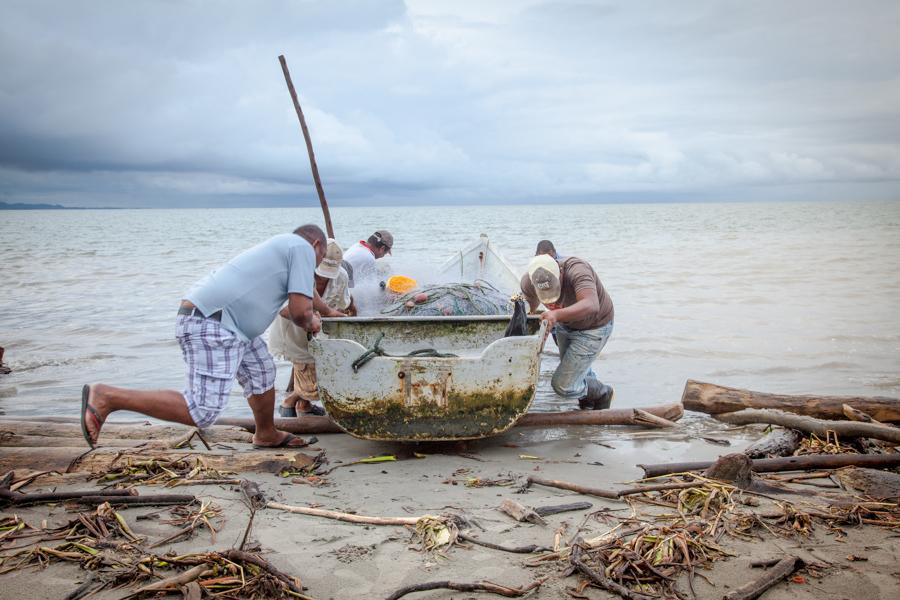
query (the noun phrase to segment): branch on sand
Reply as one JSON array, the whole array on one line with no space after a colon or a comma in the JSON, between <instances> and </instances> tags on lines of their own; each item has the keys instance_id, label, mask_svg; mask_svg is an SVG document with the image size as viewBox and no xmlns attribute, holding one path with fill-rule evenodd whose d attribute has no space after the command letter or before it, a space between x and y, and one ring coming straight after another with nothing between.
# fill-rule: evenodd
<instances>
[{"instance_id":1,"label":"branch on sand","mask_svg":"<svg viewBox=\"0 0 900 600\"><path fill-rule=\"evenodd\" d=\"M850 466L862 466L872 468L891 468L900 466L900 453L870 454L806 455L752 460L752 469L755 473L828 469ZM636 465L644 470L645 478L651 478L671 474L708 469L714 461L693 462L652 464L642 464Z\"/></svg>"},{"instance_id":2,"label":"branch on sand","mask_svg":"<svg viewBox=\"0 0 900 600\"><path fill-rule=\"evenodd\" d=\"M515 588L484 581L473 583L466 583L447 581L439 581L415 584L401 588L390 595L386 600L395 600L412 593L440 589L446 589L464 592L486 592L508 597L521 597L544 583L547 578L543 577L523 587Z\"/></svg>"},{"instance_id":3,"label":"branch on sand","mask_svg":"<svg viewBox=\"0 0 900 600\"><path fill-rule=\"evenodd\" d=\"M787 556L778 561L771 569L769 569L758 578L736 589L724 596L724 600L753 600L800 568L804 566L804 561L797 557L791 556Z\"/></svg>"},{"instance_id":4,"label":"branch on sand","mask_svg":"<svg viewBox=\"0 0 900 600\"><path fill-rule=\"evenodd\" d=\"M359 524L378 525L386 525L403 526L408 525L415 526L421 517L374 517L308 507L295 506L274 502L268 502L265 507L285 511L297 514L303 514L311 516L315 516Z\"/></svg>"}]
</instances>

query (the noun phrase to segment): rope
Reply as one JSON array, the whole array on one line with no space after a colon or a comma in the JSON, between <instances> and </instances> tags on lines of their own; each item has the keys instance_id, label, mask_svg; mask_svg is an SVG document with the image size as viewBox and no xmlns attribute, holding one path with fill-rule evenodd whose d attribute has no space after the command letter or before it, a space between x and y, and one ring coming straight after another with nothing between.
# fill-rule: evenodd
<instances>
[{"instance_id":1,"label":"rope","mask_svg":"<svg viewBox=\"0 0 900 600\"><path fill-rule=\"evenodd\" d=\"M360 368L377 356L397 358L408 357L437 357L442 358L457 357L457 355L450 353L441 353L434 349L430 348L426 348L415 350L405 355L390 355L379 346L385 335L382 331L377 337L371 347L354 360L351 366L355 374Z\"/></svg>"}]
</instances>

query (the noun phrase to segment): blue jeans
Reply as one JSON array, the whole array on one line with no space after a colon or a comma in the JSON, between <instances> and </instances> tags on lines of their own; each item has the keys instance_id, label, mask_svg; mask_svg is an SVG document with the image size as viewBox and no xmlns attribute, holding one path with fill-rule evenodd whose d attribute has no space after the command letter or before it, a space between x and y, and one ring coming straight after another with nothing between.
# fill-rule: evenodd
<instances>
[{"instance_id":1,"label":"blue jeans","mask_svg":"<svg viewBox=\"0 0 900 600\"><path fill-rule=\"evenodd\" d=\"M586 389L585 378L590 377L597 378L592 369L592 364L606 344L613 330L613 321L599 328L587 330L572 330L561 324L557 324L555 328L556 339L560 354L560 363L553 375L551 382L553 390L559 395L568 399L579 399L584 397Z\"/></svg>"}]
</instances>

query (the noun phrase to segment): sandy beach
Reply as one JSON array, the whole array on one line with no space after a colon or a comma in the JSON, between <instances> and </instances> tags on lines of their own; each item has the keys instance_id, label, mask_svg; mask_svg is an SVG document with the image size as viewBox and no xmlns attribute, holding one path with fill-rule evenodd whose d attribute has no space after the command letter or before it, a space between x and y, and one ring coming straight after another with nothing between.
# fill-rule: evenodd
<instances>
[{"instance_id":1,"label":"sandy beach","mask_svg":"<svg viewBox=\"0 0 900 600\"><path fill-rule=\"evenodd\" d=\"M646 520L667 510L653 505L603 499L537 485L521 495L514 486L468 487L466 481L533 475L615 490L644 475L636 464L710 459L739 450L761 436L762 426L731 428L707 418L689 417L674 431L628 429L621 427L550 429L516 429L495 438L461 444L420 444L412 446L364 441L340 434L319 435L316 444L301 451L309 457L325 450L330 468L372 456L395 455L398 461L343 466L329 473L323 486L295 483L270 471L238 474L256 482L269 501L381 517L414 517L452 513L464 514L478 524L468 534L505 546L536 545L552 547L558 530L564 547L577 534L587 539L605 534L629 517ZM436 552L422 552L406 527L353 524L266 508L258 511L247 544L284 572L301 578L306 594L316 599L385 598L402 586L436 580L471 582L485 580L517 588L544 576L548 579L529 597L566 598L577 587L577 575L564 576L567 560L549 560L537 566L525 566L541 554L515 554L464 543ZM808 536L782 537L760 529L751 541L724 536L720 546L735 555L713 562L710 569L698 568L692 585L698 598L718 598L758 576L761 569L750 569L750 561L794 555L818 567L768 591L766 598L896 598L899 543L890 528L845 526L846 538L817 523ZM236 485L194 485L172 488L140 486L140 493L191 493L222 508L215 543L207 530L199 530L191 539L163 545L154 552L182 554L227 549L240 545L250 514ZM88 574L72 564L54 562L44 569L22 569L0 576L2 598L65 598ZM505 498L533 507L587 501L591 509L548 516L546 525L519 523L496 509ZM136 534L154 543L177 530L163 522L169 511L156 507L134 507L120 511ZM61 505L3 509L2 517L14 513L29 524L51 527L74 517ZM30 493L51 489L84 489L97 485L79 474L60 480L36 481L19 491ZM779 496L801 506L816 501L811 492L836 493L840 490L797 485L798 495ZM412 594L416 598L496 597L491 595L440 590ZM213 444L214 453L227 446L244 455L254 452L248 443ZM603 598L612 596L593 587L574 597ZM122 598L126 590L103 590L93 598ZM690 597L687 576L680 576L676 588ZM282 464L289 464L297 452L284 452ZM729 448L702 438L730 443ZM195 443L195 454L207 452ZM137 518L155 512L157 518Z\"/></svg>"}]
</instances>

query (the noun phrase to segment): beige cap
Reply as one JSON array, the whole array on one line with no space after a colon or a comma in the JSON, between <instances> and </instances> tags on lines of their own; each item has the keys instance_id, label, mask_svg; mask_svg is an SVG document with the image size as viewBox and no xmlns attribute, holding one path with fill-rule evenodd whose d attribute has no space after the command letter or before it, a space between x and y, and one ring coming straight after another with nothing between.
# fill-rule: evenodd
<instances>
[{"instance_id":1,"label":"beige cap","mask_svg":"<svg viewBox=\"0 0 900 600\"><path fill-rule=\"evenodd\" d=\"M394 243L394 239L392 235L389 231L385 230L377 230L374 234L376 241L386 246L388 250L388 254L391 254L391 250Z\"/></svg>"},{"instance_id":2,"label":"beige cap","mask_svg":"<svg viewBox=\"0 0 900 600\"><path fill-rule=\"evenodd\" d=\"M531 260L528 266L528 275L534 287L539 300L545 305L556 302L559 298L561 294L561 285L559 264L555 259L548 255L538 255Z\"/></svg>"},{"instance_id":3,"label":"beige cap","mask_svg":"<svg viewBox=\"0 0 900 600\"><path fill-rule=\"evenodd\" d=\"M328 238L325 256L315 271L316 274L327 279L335 279L338 275L340 270L343 257L343 252L339 244L333 238Z\"/></svg>"}]
</instances>

